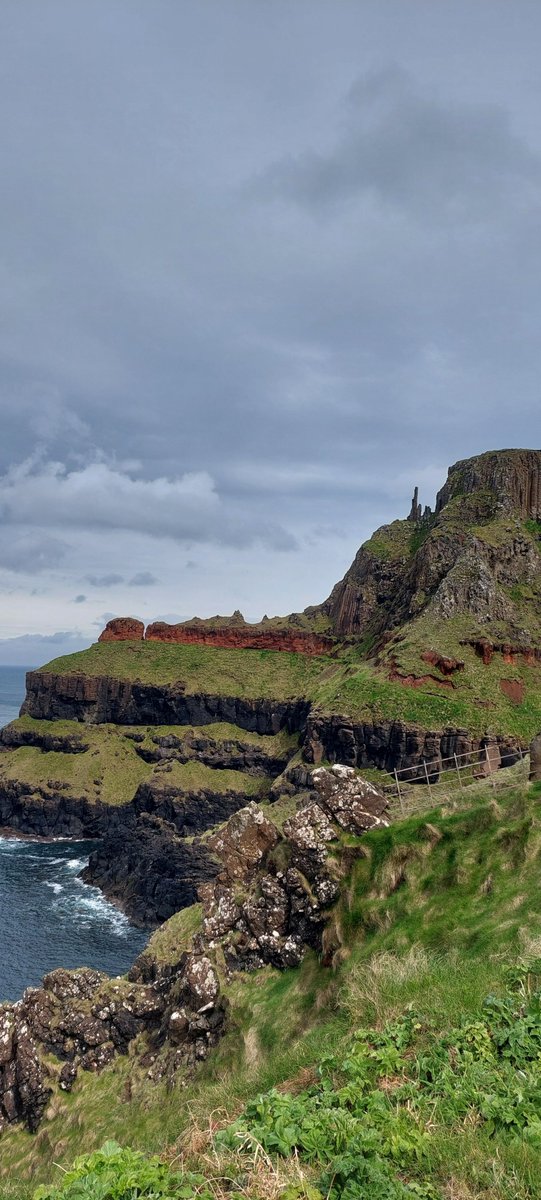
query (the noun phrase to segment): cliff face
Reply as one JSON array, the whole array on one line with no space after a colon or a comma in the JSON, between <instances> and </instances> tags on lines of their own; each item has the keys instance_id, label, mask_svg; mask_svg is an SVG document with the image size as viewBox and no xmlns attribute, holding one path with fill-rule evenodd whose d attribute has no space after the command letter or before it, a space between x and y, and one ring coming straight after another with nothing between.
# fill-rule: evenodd
<instances>
[{"instance_id":1,"label":"cliff face","mask_svg":"<svg viewBox=\"0 0 541 1200\"><path fill-rule=\"evenodd\" d=\"M230 696L186 693L182 682L170 685L153 685L107 676L91 676L80 673L59 674L45 671L32 671L27 674L27 690L21 713L39 719L65 719L100 724L110 723L122 725L188 725L201 726L218 722L227 722L240 728L266 735L274 734L285 728L294 732L301 728L309 707L308 702L303 700L278 701Z\"/></svg>"},{"instance_id":2,"label":"cliff face","mask_svg":"<svg viewBox=\"0 0 541 1200\"><path fill-rule=\"evenodd\" d=\"M423 514L415 503L408 519L380 528L359 551L351 567L321 608L338 635L362 637L374 645L429 609L435 617L446 619L462 614L477 624L500 623L514 640L533 643L541 636L537 598L508 594L512 588L541 588L541 558L537 522L541 520L541 451L494 451L453 465L437 498L435 514L428 510Z\"/></svg>"},{"instance_id":3,"label":"cliff face","mask_svg":"<svg viewBox=\"0 0 541 1200\"><path fill-rule=\"evenodd\" d=\"M493 498L495 503L507 512L516 514L523 519L541 520L541 450L506 450L487 453L457 462L449 470L447 482L437 495L436 513L440 512L452 499L474 493L485 493Z\"/></svg>"}]
</instances>

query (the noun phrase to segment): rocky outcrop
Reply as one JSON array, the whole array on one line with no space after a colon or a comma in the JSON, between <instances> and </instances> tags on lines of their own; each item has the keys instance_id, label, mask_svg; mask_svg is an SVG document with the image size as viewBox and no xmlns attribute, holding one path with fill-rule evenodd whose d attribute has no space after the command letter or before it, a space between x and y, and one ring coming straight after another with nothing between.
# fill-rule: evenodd
<instances>
[{"instance_id":1,"label":"rocky outcrop","mask_svg":"<svg viewBox=\"0 0 541 1200\"><path fill-rule=\"evenodd\" d=\"M20 714L48 720L63 719L81 721L93 724L111 723L125 725L204 725L216 722L225 722L259 734L275 734L284 728L291 732L302 730L310 706L308 701L300 699L277 701L263 698L253 699L231 696L186 693L183 683L155 685L109 676L92 676L82 673L57 673L45 671L30 671L26 678L26 697Z\"/></svg>"},{"instance_id":2,"label":"rocky outcrop","mask_svg":"<svg viewBox=\"0 0 541 1200\"><path fill-rule=\"evenodd\" d=\"M340 830L359 836L368 829L385 824L386 799L378 788L356 776L354 770L336 766L332 771L317 769L312 775L313 790L293 817L285 822L282 835L261 810L252 804L237 814L208 843L221 862L221 869L215 880L199 889L204 912L203 935L209 947L220 946L230 970L254 970L268 963L282 969L298 965L308 946L321 952L327 911L338 897L340 879L351 863L347 854L336 853Z\"/></svg>"},{"instance_id":3,"label":"rocky outcrop","mask_svg":"<svg viewBox=\"0 0 541 1200\"><path fill-rule=\"evenodd\" d=\"M203 930L192 939L191 949L162 964L146 949L125 979L111 980L96 970L54 971L45 977L41 987L28 989L19 1003L0 1006L0 1128L19 1121L35 1132L55 1091L71 1091L79 1070L102 1071L118 1053L136 1055L152 1080L167 1077L172 1083L179 1066L203 1060L225 1029L227 1014L217 963L225 963L227 971L254 969L268 963L283 968L299 964L308 946L324 953L324 961L330 964L340 944L324 937L327 911L337 898L340 880L361 848L358 839L366 829L385 824L386 799L374 785L360 779L346 766L313 772L313 793L280 832L255 803L232 816L223 829L207 841L207 851L217 857L216 878L198 889L203 909ZM148 830L160 842L161 824L147 817ZM171 859L171 834L168 830L166 857ZM346 847L340 841L343 832L350 836Z\"/></svg>"},{"instance_id":4,"label":"rocky outcrop","mask_svg":"<svg viewBox=\"0 0 541 1200\"><path fill-rule=\"evenodd\" d=\"M78 754L88 752L89 746L82 735L77 733L69 734L57 734L53 727L47 730L32 728L24 728L15 722L4 727L0 731L0 747L12 750L25 746L31 746L47 752L57 752L67 754Z\"/></svg>"},{"instance_id":5,"label":"rocky outcrop","mask_svg":"<svg viewBox=\"0 0 541 1200\"><path fill-rule=\"evenodd\" d=\"M198 735L188 735L184 738L171 734L153 736L151 746L136 746L136 752L147 762L168 762L177 761L185 763L195 759L211 768L237 770L252 776L268 775L274 777L283 771L291 755L291 750L285 750L280 754L271 754L260 745L229 738L218 741Z\"/></svg>"},{"instance_id":6,"label":"rocky outcrop","mask_svg":"<svg viewBox=\"0 0 541 1200\"><path fill-rule=\"evenodd\" d=\"M338 637L361 635L370 628L371 623L388 611L399 589L410 557L411 523L403 520L377 530L371 539L360 548L351 566L344 577L335 587L321 609L330 619L333 629Z\"/></svg>"},{"instance_id":7,"label":"rocky outcrop","mask_svg":"<svg viewBox=\"0 0 541 1200\"><path fill-rule=\"evenodd\" d=\"M28 784L18 780L2 780L0 784L0 826L27 835L46 838L94 839L102 835L113 811L110 807L100 802L66 793L67 785L60 780L51 783L47 790L36 786L30 792Z\"/></svg>"},{"instance_id":8,"label":"rocky outcrop","mask_svg":"<svg viewBox=\"0 0 541 1200\"><path fill-rule=\"evenodd\" d=\"M536 539L522 526L525 520L541 521L541 451L496 451L457 463L449 470L447 482L438 494L435 514L421 510L416 489L408 519L379 528L359 551L351 567L320 608L306 610L312 615L324 613L338 636L362 636L378 644L398 626L412 620L430 604L434 616L445 619L467 613L479 623L498 622L519 626L524 623L506 589L522 583L530 584L541 577L541 559Z\"/></svg>"},{"instance_id":9,"label":"rocky outcrop","mask_svg":"<svg viewBox=\"0 0 541 1200\"><path fill-rule=\"evenodd\" d=\"M143 640L145 628L143 622L134 618L124 617L111 619L100 635L98 640L101 642L132 641L139 641Z\"/></svg>"},{"instance_id":10,"label":"rocky outcrop","mask_svg":"<svg viewBox=\"0 0 541 1200\"><path fill-rule=\"evenodd\" d=\"M208 627L205 623L169 625L163 622L157 622L147 627L145 640L182 644L195 644L221 648L252 649L312 655L328 655L334 647L334 639L307 631L246 625L242 626L235 625L216 628Z\"/></svg>"},{"instance_id":11,"label":"rocky outcrop","mask_svg":"<svg viewBox=\"0 0 541 1200\"><path fill-rule=\"evenodd\" d=\"M245 622L240 613L236 613L230 618L219 618L216 625L210 620L197 620L173 624L161 621L152 623L145 629L143 623L132 618L115 618L109 621L99 637L99 642L136 641L146 640L171 644L194 644L222 648L267 650L312 655L328 655L334 647L334 639L308 630L273 626L268 620L258 625L251 625Z\"/></svg>"},{"instance_id":12,"label":"rocky outcrop","mask_svg":"<svg viewBox=\"0 0 541 1200\"><path fill-rule=\"evenodd\" d=\"M37 1129L54 1091L71 1091L79 1070L99 1072L118 1054L125 1054L142 1034L145 1040L145 1052L151 1063L164 1044L168 1050L154 1069L154 1074L172 1074L181 1063L193 1064L204 1057L221 1034L227 1010L213 965L202 953L185 953L163 978L157 977L152 985L124 979L111 980L99 972L87 969L70 972L60 969L47 974L40 988L28 988L19 1004L0 1006L0 1127L23 1121L32 1133Z\"/></svg>"},{"instance_id":13,"label":"rocky outcrop","mask_svg":"<svg viewBox=\"0 0 541 1200\"><path fill-rule=\"evenodd\" d=\"M309 763L319 763L323 760L333 763L342 763L360 768L373 766L390 772L430 764L432 779L438 774L443 759L452 759L455 754L461 755L484 747L489 739L485 737L474 737L465 729L448 729L437 731L429 731L406 725L400 721L356 722L347 715L326 715L313 712L308 719L303 746L303 759ZM521 757L518 742L512 738L502 736L493 739L500 749L502 765L511 765Z\"/></svg>"},{"instance_id":14,"label":"rocky outcrop","mask_svg":"<svg viewBox=\"0 0 541 1200\"><path fill-rule=\"evenodd\" d=\"M473 493L485 493L492 496L501 509L519 514L522 519L541 520L541 450L513 449L489 452L455 463L449 470L447 481L436 497L436 514L440 512L454 498Z\"/></svg>"},{"instance_id":15,"label":"rocky outcrop","mask_svg":"<svg viewBox=\"0 0 541 1200\"><path fill-rule=\"evenodd\" d=\"M521 661L528 666L532 666L541 661L541 648L507 642L493 642L486 638L465 639L461 644L471 646L482 660L485 665L490 665L495 655L501 655L503 662L509 665L513 665Z\"/></svg>"}]
</instances>

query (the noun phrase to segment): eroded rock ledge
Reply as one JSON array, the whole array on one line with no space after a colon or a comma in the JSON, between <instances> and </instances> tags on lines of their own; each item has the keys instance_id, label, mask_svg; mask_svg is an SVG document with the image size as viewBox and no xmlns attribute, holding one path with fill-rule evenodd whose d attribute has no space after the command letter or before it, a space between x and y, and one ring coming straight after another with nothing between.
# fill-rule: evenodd
<instances>
[{"instance_id":1,"label":"eroded rock ledge","mask_svg":"<svg viewBox=\"0 0 541 1200\"><path fill-rule=\"evenodd\" d=\"M99 637L99 642L138 641L143 640L173 644L194 644L222 648L253 649L314 655L325 655L330 653L334 646L333 638L306 630L291 628L274 628L269 621L255 626L245 622L239 613L230 618L221 618L216 621L196 619L192 621L173 624L154 622L145 629L143 623L133 618L115 618L109 621Z\"/></svg>"},{"instance_id":2,"label":"eroded rock ledge","mask_svg":"<svg viewBox=\"0 0 541 1200\"><path fill-rule=\"evenodd\" d=\"M19 1121L35 1132L55 1091L72 1089L79 1070L100 1071L118 1054L137 1053L152 1078L168 1077L173 1084L177 1070L205 1058L224 1030L228 1011L218 964L225 961L227 971L252 970L269 963L281 969L299 964L308 945L323 953L328 966L340 945L324 937L326 914L338 896L340 883L361 843L340 844L343 832L356 835L385 822L386 799L374 785L357 777L351 769L338 766L331 772L321 769L313 773L314 790L280 832L255 803L233 815L222 830L209 839L209 848L218 860L218 877L200 888L203 916L202 931L193 937L191 948L163 964L148 950L139 957L127 978L111 980L95 970L53 971L45 977L41 987L28 989L19 1003L0 1006L0 1127Z\"/></svg>"}]
</instances>

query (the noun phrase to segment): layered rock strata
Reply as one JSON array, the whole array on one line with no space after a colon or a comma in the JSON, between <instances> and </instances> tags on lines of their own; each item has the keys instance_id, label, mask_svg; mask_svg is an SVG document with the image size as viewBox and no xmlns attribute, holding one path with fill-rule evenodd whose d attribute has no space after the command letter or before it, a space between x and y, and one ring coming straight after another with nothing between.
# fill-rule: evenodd
<instances>
[{"instance_id":1,"label":"layered rock strata","mask_svg":"<svg viewBox=\"0 0 541 1200\"><path fill-rule=\"evenodd\" d=\"M142 725L189 725L200 726L218 722L225 722L246 730L266 735L277 734L282 728L294 733L302 728L310 706L308 701L301 699L281 701L230 696L187 693L182 683L155 685L108 676L92 676L81 673L58 673L43 671L30 671L26 678L26 697L20 714L46 720L65 719L97 724Z\"/></svg>"}]
</instances>

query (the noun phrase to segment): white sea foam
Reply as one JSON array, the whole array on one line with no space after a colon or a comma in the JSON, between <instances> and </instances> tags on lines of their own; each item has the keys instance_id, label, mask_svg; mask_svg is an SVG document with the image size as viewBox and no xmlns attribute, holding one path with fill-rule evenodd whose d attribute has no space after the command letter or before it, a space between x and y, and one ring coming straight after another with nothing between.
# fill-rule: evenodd
<instances>
[{"instance_id":1,"label":"white sea foam","mask_svg":"<svg viewBox=\"0 0 541 1200\"><path fill-rule=\"evenodd\" d=\"M63 887L60 883L49 881L45 881L45 885L53 890L56 896L64 891Z\"/></svg>"},{"instance_id":2,"label":"white sea foam","mask_svg":"<svg viewBox=\"0 0 541 1200\"><path fill-rule=\"evenodd\" d=\"M78 871L82 870L85 865L87 865L88 857L83 858L76 858L65 860L67 868L73 871Z\"/></svg>"}]
</instances>

